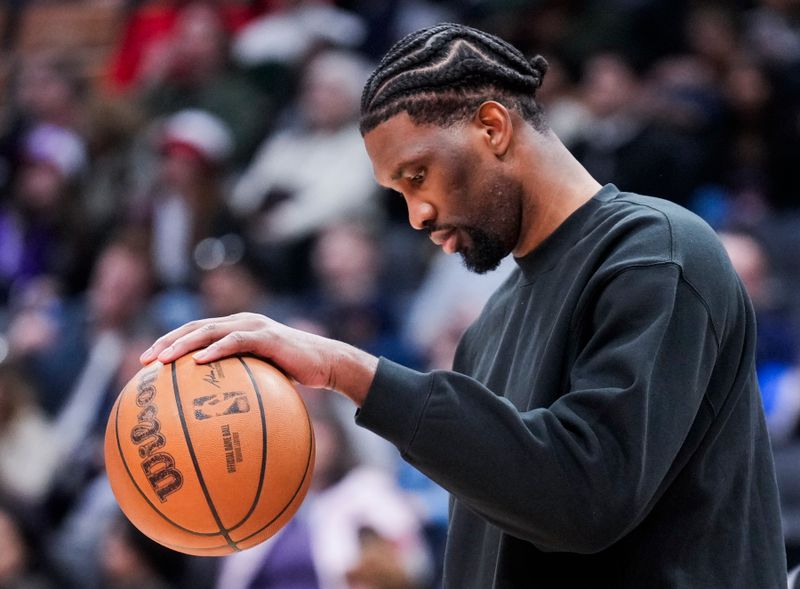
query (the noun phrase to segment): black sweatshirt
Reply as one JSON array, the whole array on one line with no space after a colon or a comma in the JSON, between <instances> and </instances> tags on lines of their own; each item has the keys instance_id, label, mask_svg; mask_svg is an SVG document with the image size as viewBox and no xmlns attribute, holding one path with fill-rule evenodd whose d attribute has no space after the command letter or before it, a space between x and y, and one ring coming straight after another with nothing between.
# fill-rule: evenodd
<instances>
[{"instance_id":1,"label":"black sweatshirt","mask_svg":"<svg viewBox=\"0 0 800 589\"><path fill-rule=\"evenodd\" d=\"M573 214L528 256L517 260L519 267L493 296L459 344L453 370L421 374L382 358L370 390L356 421L394 443L408 461L452 493L451 516L445 559L445 587L455 589L560 587L734 589L771 589L786 586L786 564L774 470L754 368L754 315L747 296L713 230L693 214L667 201L626 193L609 184Z\"/></svg>"}]
</instances>

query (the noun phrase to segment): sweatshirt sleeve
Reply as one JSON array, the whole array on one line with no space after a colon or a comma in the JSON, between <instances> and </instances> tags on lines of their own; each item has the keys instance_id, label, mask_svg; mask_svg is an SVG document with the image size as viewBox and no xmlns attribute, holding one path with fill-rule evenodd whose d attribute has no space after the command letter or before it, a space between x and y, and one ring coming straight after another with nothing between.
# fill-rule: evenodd
<instances>
[{"instance_id":1,"label":"sweatshirt sleeve","mask_svg":"<svg viewBox=\"0 0 800 589\"><path fill-rule=\"evenodd\" d=\"M548 551L597 552L612 544L645 518L659 491L674 474L675 460L699 411L703 410L704 395L719 347L705 305L694 289L682 279L680 268L670 263L625 269L609 281L594 304L574 319L587 336L569 373L569 390L550 406L521 412L502 396L503 391L491 391L469 376L443 371L422 374L382 359L370 391L357 417L357 422L394 443L408 461L427 474L475 512L507 532Z\"/></svg>"}]
</instances>

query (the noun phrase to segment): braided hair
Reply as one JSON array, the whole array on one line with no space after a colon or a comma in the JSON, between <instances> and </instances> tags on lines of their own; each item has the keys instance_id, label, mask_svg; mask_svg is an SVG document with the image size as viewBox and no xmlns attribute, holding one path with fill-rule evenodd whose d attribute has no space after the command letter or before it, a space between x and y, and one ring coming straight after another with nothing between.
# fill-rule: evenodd
<instances>
[{"instance_id":1,"label":"braided hair","mask_svg":"<svg viewBox=\"0 0 800 589\"><path fill-rule=\"evenodd\" d=\"M486 100L496 100L515 110L538 130L547 128L543 114L534 97L541 83L549 65L541 55L528 60L515 48L498 37L464 25L446 23L415 32L398 41L388 52L368 80L362 93L360 131L365 134L398 113L406 111L416 123L446 126L471 117L479 105Z\"/></svg>"}]
</instances>

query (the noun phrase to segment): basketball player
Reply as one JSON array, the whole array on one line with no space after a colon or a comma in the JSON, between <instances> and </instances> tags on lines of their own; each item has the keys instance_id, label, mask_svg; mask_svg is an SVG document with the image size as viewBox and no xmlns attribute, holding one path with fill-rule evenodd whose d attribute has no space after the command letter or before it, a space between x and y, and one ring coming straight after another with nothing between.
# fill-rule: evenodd
<instances>
[{"instance_id":1,"label":"basketball player","mask_svg":"<svg viewBox=\"0 0 800 589\"><path fill-rule=\"evenodd\" d=\"M297 331L252 313L192 322L159 339L141 360L168 362L195 349L198 363L245 351L268 358L301 383L341 391L359 406L356 421L394 443L406 459L452 493L450 528L445 559L445 587L456 589L555 587L753 589L786 587L787 573L774 471L754 369L754 317L748 298L712 229L675 204L599 185L549 130L535 96L548 66L541 56L529 61L502 40L465 26L445 24L414 33L393 46L370 78L363 93L361 128L378 182L403 194L412 226L425 232L448 252L459 252L468 268L485 273L511 253L519 267L495 294L460 343L452 372L419 373L341 343Z\"/></svg>"}]
</instances>

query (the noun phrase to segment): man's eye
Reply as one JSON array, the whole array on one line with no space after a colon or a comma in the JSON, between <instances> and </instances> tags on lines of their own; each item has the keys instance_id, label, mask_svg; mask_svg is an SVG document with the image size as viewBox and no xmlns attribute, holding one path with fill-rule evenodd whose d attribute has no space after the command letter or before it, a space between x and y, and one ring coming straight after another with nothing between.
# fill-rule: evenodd
<instances>
[{"instance_id":1,"label":"man's eye","mask_svg":"<svg viewBox=\"0 0 800 589\"><path fill-rule=\"evenodd\" d=\"M422 183L425 177L425 175L424 171L420 171L415 174L416 175L411 176L410 181L413 185L418 185Z\"/></svg>"}]
</instances>

